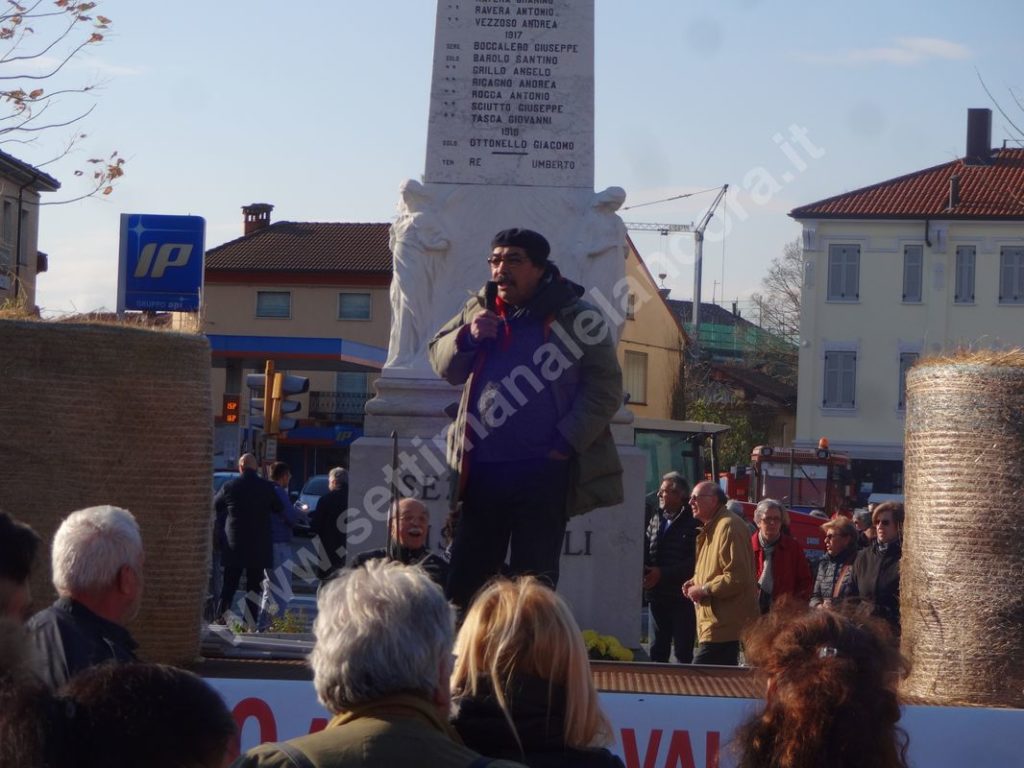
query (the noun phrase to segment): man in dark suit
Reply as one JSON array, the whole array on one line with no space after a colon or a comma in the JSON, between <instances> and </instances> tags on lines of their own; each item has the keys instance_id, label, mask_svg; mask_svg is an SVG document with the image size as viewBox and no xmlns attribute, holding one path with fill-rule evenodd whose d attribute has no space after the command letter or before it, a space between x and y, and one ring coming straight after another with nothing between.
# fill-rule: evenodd
<instances>
[{"instance_id":1,"label":"man in dark suit","mask_svg":"<svg viewBox=\"0 0 1024 768\"><path fill-rule=\"evenodd\" d=\"M244 571L246 582L246 608L243 620L250 628L255 628L260 606L261 585L264 570L272 567L273 559L271 528L271 515L282 513L282 504L271 482L259 476L257 459L251 454L244 454L239 460L240 476L225 483L215 498L216 520L215 534L220 542L224 572L223 585L216 613L218 623L224 623Z\"/></svg>"},{"instance_id":2,"label":"man in dark suit","mask_svg":"<svg viewBox=\"0 0 1024 768\"><path fill-rule=\"evenodd\" d=\"M344 567L346 560L346 533L349 483L347 470L342 467L334 467L328 474L328 493L319 499L316 508L310 513L310 527L319 539L328 558L327 567L318 567L317 574L322 581L329 579L339 570Z\"/></svg>"},{"instance_id":3,"label":"man in dark suit","mask_svg":"<svg viewBox=\"0 0 1024 768\"><path fill-rule=\"evenodd\" d=\"M692 515L683 513L690 491L687 481L677 471L664 475L658 492L659 512L651 518L647 531L647 555L643 586L648 597L653 638L650 650L651 661L668 663L673 644L677 661L688 664L692 661L696 630L695 606L681 592L682 584L692 577L694 571L698 525Z\"/></svg>"}]
</instances>

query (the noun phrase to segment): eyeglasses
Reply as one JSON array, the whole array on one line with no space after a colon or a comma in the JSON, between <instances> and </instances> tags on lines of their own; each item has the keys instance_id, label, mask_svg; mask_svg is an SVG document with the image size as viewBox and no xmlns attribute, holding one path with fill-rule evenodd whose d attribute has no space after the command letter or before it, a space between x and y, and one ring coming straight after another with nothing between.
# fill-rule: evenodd
<instances>
[{"instance_id":1,"label":"eyeglasses","mask_svg":"<svg viewBox=\"0 0 1024 768\"><path fill-rule=\"evenodd\" d=\"M774 524L781 524L783 518L779 517L768 517L766 516L762 518L762 522Z\"/></svg>"},{"instance_id":2,"label":"eyeglasses","mask_svg":"<svg viewBox=\"0 0 1024 768\"><path fill-rule=\"evenodd\" d=\"M523 265L528 259L524 257L516 255L510 256L491 256L487 258L487 261L490 266L495 267L499 266L503 263L510 267L514 268Z\"/></svg>"},{"instance_id":3,"label":"eyeglasses","mask_svg":"<svg viewBox=\"0 0 1024 768\"><path fill-rule=\"evenodd\" d=\"M827 533L824 535L824 539L827 540L835 538L846 538L848 534L842 533Z\"/></svg>"},{"instance_id":4,"label":"eyeglasses","mask_svg":"<svg viewBox=\"0 0 1024 768\"><path fill-rule=\"evenodd\" d=\"M882 526L886 527L892 525L894 521L890 520L882 519L875 524L878 526Z\"/></svg>"},{"instance_id":5,"label":"eyeglasses","mask_svg":"<svg viewBox=\"0 0 1024 768\"><path fill-rule=\"evenodd\" d=\"M699 494L695 495L691 495L689 498L690 501L700 498L711 498L717 496L717 494Z\"/></svg>"}]
</instances>

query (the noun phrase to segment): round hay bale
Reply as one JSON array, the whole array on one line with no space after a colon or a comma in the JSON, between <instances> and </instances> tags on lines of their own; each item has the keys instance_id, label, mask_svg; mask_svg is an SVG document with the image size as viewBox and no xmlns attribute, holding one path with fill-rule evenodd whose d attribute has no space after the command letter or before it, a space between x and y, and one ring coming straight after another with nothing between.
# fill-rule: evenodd
<instances>
[{"instance_id":1,"label":"round hay bale","mask_svg":"<svg viewBox=\"0 0 1024 768\"><path fill-rule=\"evenodd\" d=\"M201 605L206 589L211 543L212 418L209 345L205 337L107 324L84 325L43 322L0 320L0 452L6 472L0 487L0 508L32 525L49 545L62 519L79 508L109 503L130 510L140 524L145 552L143 601L138 618L128 627L140 644L139 655L147 660L179 664L193 661L198 655ZM47 548L39 559L32 585L37 607L44 607L54 598Z\"/></svg>"},{"instance_id":2,"label":"round hay bale","mask_svg":"<svg viewBox=\"0 0 1024 768\"><path fill-rule=\"evenodd\" d=\"M904 687L907 694L933 703L1024 707L1024 399L1024 350L1005 353L983 352L922 360L907 375L905 462L906 521L901 576L902 645L913 667Z\"/></svg>"}]
</instances>

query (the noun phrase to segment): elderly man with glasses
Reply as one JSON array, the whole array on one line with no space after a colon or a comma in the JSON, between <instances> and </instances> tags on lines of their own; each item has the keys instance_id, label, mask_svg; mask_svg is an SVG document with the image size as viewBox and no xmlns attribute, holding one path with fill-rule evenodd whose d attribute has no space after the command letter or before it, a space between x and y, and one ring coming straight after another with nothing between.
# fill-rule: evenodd
<instances>
[{"instance_id":1,"label":"elderly man with glasses","mask_svg":"<svg viewBox=\"0 0 1024 768\"><path fill-rule=\"evenodd\" d=\"M752 551L749 541L749 530L742 518L728 510L726 494L713 482L705 481L695 485L690 501L693 516L704 526L697 540L697 558L694 577L683 585L683 592L696 606L699 644L693 659L694 664L738 665L740 635L746 625L758 616Z\"/></svg>"},{"instance_id":2,"label":"elderly man with glasses","mask_svg":"<svg viewBox=\"0 0 1024 768\"><path fill-rule=\"evenodd\" d=\"M696 540L699 529L697 522L685 507L690 488L684 477L678 472L669 472L663 476L658 492L659 512L650 519L646 533L647 549L643 580L643 585L649 605L653 639L649 650L652 662L669 662L673 644L678 663L691 663L696 633L696 619L693 603L681 594L681 585L693 575L696 555Z\"/></svg>"},{"instance_id":3,"label":"elderly man with glasses","mask_svg":"<svg viewBox=\"0 0 1024 768\"><path fill-rule=\"evenodd\" d=\"M533 573L556 587L566 524L569 517L623 500L622 469L608 424L622 403L622 384L613 334L601 312L582 299L584 288L564 278L549 260L550 247L543 235L528 229L508 229L493 237L489 258L491 280L435 335L429 346L431 366L448 383L464 386L453 427L449 430L448 459L452 477L451 505L457 516L447 590L449 598L463 611L476 591L499 571L510 546L509 575Z\"/></svg>"},{"instance_id":4,"label":"elderly man with glasses","mask_svg":"<svg viewBox=\"0 0 1024 768\"><path fill-rule=\"evenodd\" d=\"M759 530L750 537L754 554L758 589L759 607L762 614L767 613L773 603L785 595L791 595L805 602L811 597L812 581L809 565L802 548L798 541L786 533L789 523L788 513L780 502L766 497L756 506L753 519Z\"/></svg>"}]
</instances>

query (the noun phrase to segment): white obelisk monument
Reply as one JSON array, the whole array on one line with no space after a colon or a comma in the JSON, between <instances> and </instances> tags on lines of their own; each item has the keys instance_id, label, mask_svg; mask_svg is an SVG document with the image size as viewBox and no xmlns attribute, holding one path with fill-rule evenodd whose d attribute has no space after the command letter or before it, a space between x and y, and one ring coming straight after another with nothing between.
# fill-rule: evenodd
<instances>
[{"instance_id":1,"label":"white obelisk monument","mask_svg":"<svg viewBox=\"0 0 1024 768\"><path fill-rule=\"evenodd\" d=\"M626 197L622 188L594 191L594 0L479 0L473 3L438 0L425 178L422 182L407 180L401 185L398 215L390 236L395 268L391 290L393 315L388 358L374 399L368 403L365 436L352 446L348 549L353 552L384 544L384 521L394 476L402 495L414 495L428 503L432 519L431 545L437 547L448 510L448 478L444 463L444 436L460 392L435 376L427 359L427 342L489 278L487 259L493 234L509 227L526 227L542 233L551 242L551 259L566 277L584 286L589 301L604 311L618 339L628 287L625 281L625 227L615 212ZM632 446L631 416L623 408L613 424L625 472L626 503L570 520L564 544L559 589L572 605L581 626L616 635L627 645L639 644L640 590L643 555L643 455ZM399 435L397 472L393 472L392 430Z\"/></svg>"}]
</instances>

